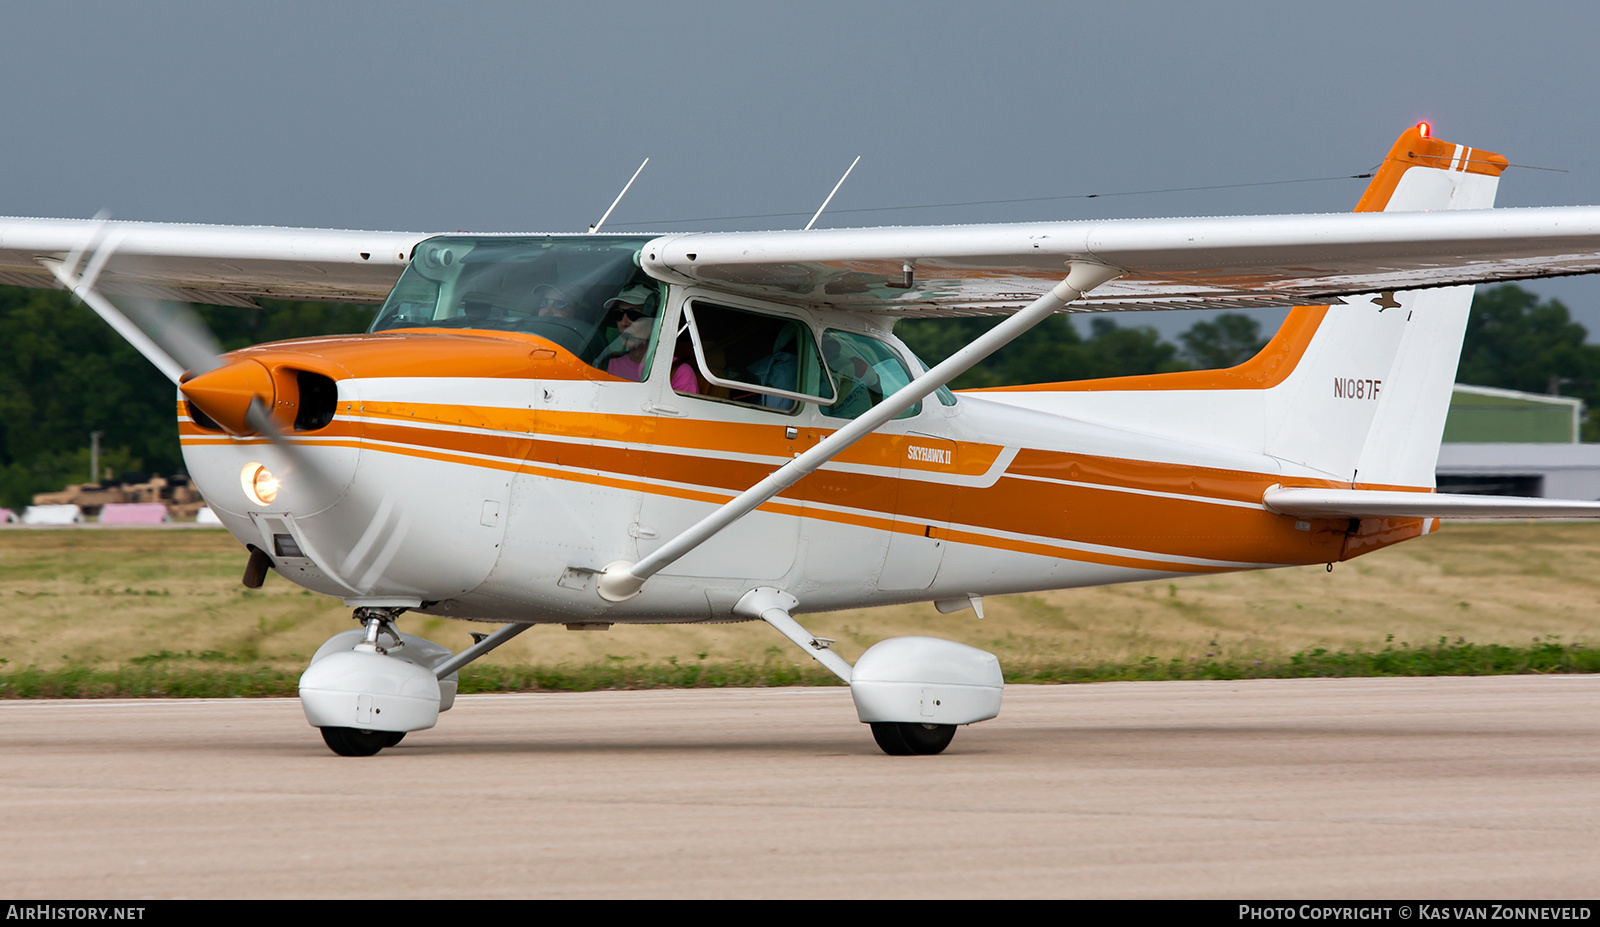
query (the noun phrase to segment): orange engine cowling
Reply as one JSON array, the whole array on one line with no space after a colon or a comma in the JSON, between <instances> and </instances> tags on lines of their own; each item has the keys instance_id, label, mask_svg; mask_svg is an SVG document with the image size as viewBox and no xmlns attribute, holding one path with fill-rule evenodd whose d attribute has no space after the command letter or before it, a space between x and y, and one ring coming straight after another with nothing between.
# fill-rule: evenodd
<instances>
[{"instance_id":1,"label":"orange engine cowling","mask_svg":"<svg viewBox=\"0 0 1600 927\"><path fill-rule=\"evenodd\" d=\"M179 387L191 407L191 412L198 411L202 415L192 416L202 428L211 425L236 436L246 436L258 432L247 420L251 403L258 401L269 412L272 422L282 430L306 431L322 427L332 418L335 391L332 380L324 375L275 364L270 366L253 359L241 359L186 380Z\"/></svg>"}]
</instances>

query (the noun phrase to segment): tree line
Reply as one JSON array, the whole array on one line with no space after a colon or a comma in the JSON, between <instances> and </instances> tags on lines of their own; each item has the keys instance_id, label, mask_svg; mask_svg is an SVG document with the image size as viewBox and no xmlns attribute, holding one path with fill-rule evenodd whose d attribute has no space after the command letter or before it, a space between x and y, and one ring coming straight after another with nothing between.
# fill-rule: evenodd
<instances>
[{"instance_id":1,"label":"tree line","mask_svg":"<svg viewBox=\"0 0 1600 927\"><path fill-rule=\"evenodd\" d=\"M88 479L90 432L101 431L101 465L117 472L176 473L183 467L173 415L177 394L171 383L84 306L62 291L0 287L0 505L18 510L36 494ZM1105 315L1090 316L1085 334L1064 315L1054 316L956 380L956 389L1035 382L1049 382L1230 366L1251 357L1267 341L1254 317L1224 313L1190 327L1172 344L1148 326L1120 323ZM1586 343L1587 332L1558 300L1544 301L1515 285L1480 290L1473 304L1457 382L1581 397L1591 410L1584 424L1584 440L1600 440L1600 346ZM288 338L364 331L373 307L330 303L262 300L260 308L195 307L227 350ZM895 330L925 361L936 363L1000 321L976 318L903 321Z\"/></svg>"}]
</instances>

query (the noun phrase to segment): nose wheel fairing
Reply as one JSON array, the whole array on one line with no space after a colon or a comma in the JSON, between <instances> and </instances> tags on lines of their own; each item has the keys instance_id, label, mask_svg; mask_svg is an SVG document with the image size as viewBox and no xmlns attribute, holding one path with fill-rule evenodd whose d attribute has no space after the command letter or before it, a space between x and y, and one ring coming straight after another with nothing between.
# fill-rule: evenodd
<instances>
[{"instance_id":1,"label":"nose wheel fairing","mask_svg":"<svg viewBox=\"0 0 1600 927\"><path fill-rule=\"evenodd\" d=\"M308 722L319 729L327 746L340 756L369 756L398 743L411 731L434 727L440 712L452 708L458 679L449 663L452 651L430 641L398 632L392 622L401 609L357 608L354 617L365 625L362 629L337 634L319 648L299 682L299 695Z\"/></svg>"}]
</instances>

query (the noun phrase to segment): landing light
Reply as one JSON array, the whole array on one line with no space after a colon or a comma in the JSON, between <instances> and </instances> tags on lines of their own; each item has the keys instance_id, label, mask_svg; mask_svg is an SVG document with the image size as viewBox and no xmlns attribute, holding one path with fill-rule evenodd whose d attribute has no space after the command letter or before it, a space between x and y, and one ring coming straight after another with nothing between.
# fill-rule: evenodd
<instances>
[{"instance_id":1,"label":"landing light","mask_svg":"<svg viewBox=\"0 0 1600 927\"><path fill-rule=\"evenodd\" d=\"M253 462L246 465L241 472L241 483L246 496L258 505L270 505L277 497L279 486L277 478L261 464Z\"/></svg>"}]
</instances>

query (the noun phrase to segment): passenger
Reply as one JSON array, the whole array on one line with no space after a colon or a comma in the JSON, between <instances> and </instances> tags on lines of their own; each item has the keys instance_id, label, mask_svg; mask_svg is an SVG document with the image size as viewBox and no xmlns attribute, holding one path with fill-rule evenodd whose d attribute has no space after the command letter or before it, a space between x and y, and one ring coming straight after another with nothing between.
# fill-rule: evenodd
<instances>
[{"instance_id":1,"label":"passenger","mask_svg":"<svg viewBox=\"0 0 1600 927\"><path fill-rule=\"evenodd\" d=\"M772 352L749 365L748 372L754 381L764 386L794 391L798 388L799 357L793 352L797 337L792 325L784 325L776 338ZM759 393L754 400L758 405L790 412L796 405L796 400Z\"/></svg>"},{"instance_id":2,"label":"passenger","mask_svg":"<svg viewBox=\"0 0 1600 927\"><path fill-rule=\"evenodd\" d=\"M703 393L702 382L695 360L692 339L688 332L684 331L678 338L674 350L674 362L672 370L671 385L675 392L698 395Z\"/></svg>"}]
</instances>

